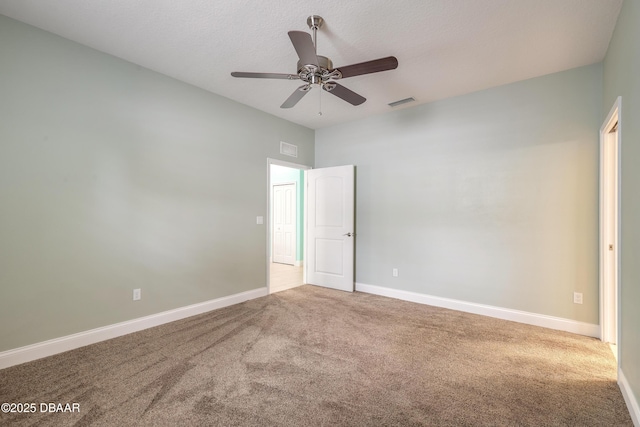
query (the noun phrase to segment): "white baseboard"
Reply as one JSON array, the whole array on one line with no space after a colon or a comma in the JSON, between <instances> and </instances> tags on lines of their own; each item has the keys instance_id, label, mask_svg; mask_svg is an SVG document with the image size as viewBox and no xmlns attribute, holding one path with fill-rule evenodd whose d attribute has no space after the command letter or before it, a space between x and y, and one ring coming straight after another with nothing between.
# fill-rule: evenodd
<instances>
[{"instance_id":1,"label":"white baseboard","mask_svg":"<svg viewBox=\"0 0 640 427\"><path fill-rule=\"evenodd\" d=\"M124 335L196 315L267 295L267 286L257 289L179 308L135 319L86 331L34 344L6 351L0 353L0 369L31 361Z\"/></svg>"},{"instance_id":2,"label":"white baseboard","mask_svg":"<svg viewBox=\"0 0 640 427\"><path fill-rule=\"evenodd\" d=\"M356 283L356 291L368 293L424 304L492 317L512 321L564 331L597 338L600 338L600 329L599 325L539 314L510 309L433 296L407 291L360 283Z\"/></svg>"},{"instance_id":3,"label":"white baseboard","mask_svg":"<svg viewBox=\"0 0 640 427\"><path fill-rule=\"evenodd\" d=\"M640 427L640 404L637 399L633 392L622 370L620 368L618 371L618 383L625 401L628 408L633 422L635 427Z\"/></svg>"}]
</instances>

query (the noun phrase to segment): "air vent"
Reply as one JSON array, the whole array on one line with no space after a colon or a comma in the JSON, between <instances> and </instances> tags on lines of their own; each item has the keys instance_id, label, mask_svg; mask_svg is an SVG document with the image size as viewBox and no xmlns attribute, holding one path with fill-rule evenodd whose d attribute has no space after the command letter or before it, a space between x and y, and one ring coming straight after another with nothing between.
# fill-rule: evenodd
<instances>
[{"instance_id":1,"label":"air vent","mask_svg":"<svg viewBox=\"0 0 640 427\"><path fill-rule=\"evenodd\" d=\"M410 97L403 99L387 104L391 107L395 107L406 103L414 102L416 98Z\"/></svg>"},{"instance_id":2,"label":"air vent","mask_svg":"<svg viewBox=\"0 0 640 427\"><path fill-rule=\"evenodd\" d=\"M281 141L280 144L280 152L281 154L297 158L297 154L298 148L296 145L291 144Z\"/></svg>"}]
</instances>

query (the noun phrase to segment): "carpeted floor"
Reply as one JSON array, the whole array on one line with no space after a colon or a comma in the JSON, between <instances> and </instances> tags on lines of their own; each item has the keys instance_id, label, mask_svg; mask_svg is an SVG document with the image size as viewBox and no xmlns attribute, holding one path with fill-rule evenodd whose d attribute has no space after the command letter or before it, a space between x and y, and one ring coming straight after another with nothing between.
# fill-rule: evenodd
<instances>
[{"instance_id":1,"label":"carpeted floor","mask_svg":"<svg viewBox=\"0 0 640 427\"><path fill-rule=\"evenodd\" d=\"M307 285L269 296L0 371L0 401L38 404L36 414L0 414L1 425L143 425L166 426L186 425L369 426L633 426L615 379L615 361L608 347L597 339L361 293L350 294ZM79 403L80 413L40 413L40 402Z\"/></svg>"}]
</instances>

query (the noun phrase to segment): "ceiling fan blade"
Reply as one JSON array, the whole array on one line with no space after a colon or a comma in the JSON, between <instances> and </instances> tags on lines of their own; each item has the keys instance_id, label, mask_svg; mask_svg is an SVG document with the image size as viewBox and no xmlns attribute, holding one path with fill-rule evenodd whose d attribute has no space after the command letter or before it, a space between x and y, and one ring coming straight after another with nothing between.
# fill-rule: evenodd
<instances>
[{"instance_id":1,"label":"ceiling fan blade","mask_svg":"<svg viewBox=\"0 0 640 427\"><path fill-rule=\"evenodd\" d=\"M244 72L233 72L230 74L234 77L245 78L254 78L277 79L289 79L287 80L299 79L299 76L295 74L270 73Z\"/></svg>"},{"instance_id":2,"label":"ceiling fan blade","mask_svg":"<svg viewBox=\"0 0 640 427\"><path fill-rule=\"evenodd\" d=\"M342 78L345 78L395 69L398 67L398 61L396 57L391 56L388 57L346 66L337 68L342 74Z\"/></svg>"},{"instance_id":3,"label":"ceiling fan blade","mask_svg":"<svg viewBox=\"0 0 640 427\"><path fill-rule=\"evenodd\" d=\"M294 91L286 101L282 104L280 108L291 108L297 104L309 91L311 88L311 86L307 84L299 87Z\"/></svg>"},{"instance_id":4,"label":"ceiling fan blade","mask_svg":"<svg viewBox=\"0 0 640 427\"><path fill-rule=\"evenodd\" d=\"M303 65L314 65L318 68L318 61L314 44L311 36L309 33L300 31L289 31L288 34L302 64Z\"/></svg>"},{"instance_id":5,"label":"ceiling fan blade","mask_svg":"<svg viewBox=\"0 0 640 427\"><path fill-rule=\"evenodd\" d=\"M366 98L335 82L327 82L330 84L323 85L323 89L328 92L334 95L355 106L359 105L365 102Z\"/></svg>"}]
</instances>

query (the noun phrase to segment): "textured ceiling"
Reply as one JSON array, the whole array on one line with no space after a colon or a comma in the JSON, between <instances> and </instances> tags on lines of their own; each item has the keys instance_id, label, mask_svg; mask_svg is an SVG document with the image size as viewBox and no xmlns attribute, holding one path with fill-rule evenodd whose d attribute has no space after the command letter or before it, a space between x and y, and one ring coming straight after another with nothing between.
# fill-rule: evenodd
<instances>
[{"instance_id":1,"label":"textured ceiling","mask_svg":"<svg viewBox=\"0 0 640 427\"><path fill-rule=\"evenodd\" d=\"M0 13L288 120L315 129L390 111L388 103L412 96L417 100L398 109L597 62L603 60L623 0L325 0L314 3L298 0L54 0L0 0ZM326 25L318 33L318 53L331 58L336 67L393 55L398 58L399 66L396 70L344 79L340 83L368 98L365 103L356 107L316 88L291 109L283 110L278 107L300 85L300 81L239 79L229 76L232 71L295 73L297 56L287 35L288 30L309 31L305 20L312 14L323 16Z\"/></svg>"}]
</instances>

